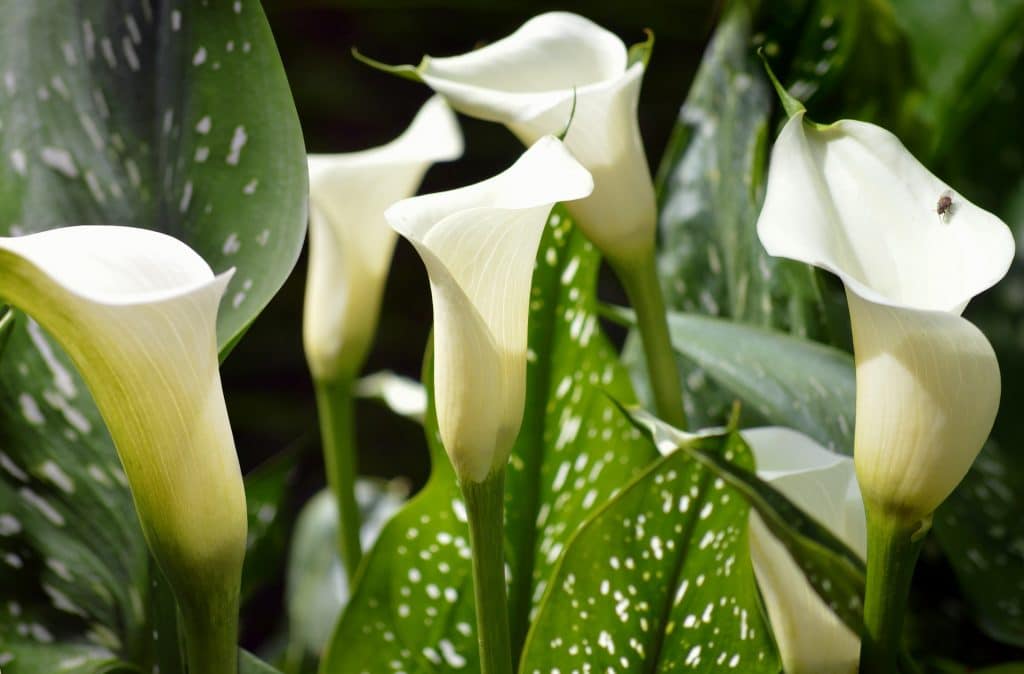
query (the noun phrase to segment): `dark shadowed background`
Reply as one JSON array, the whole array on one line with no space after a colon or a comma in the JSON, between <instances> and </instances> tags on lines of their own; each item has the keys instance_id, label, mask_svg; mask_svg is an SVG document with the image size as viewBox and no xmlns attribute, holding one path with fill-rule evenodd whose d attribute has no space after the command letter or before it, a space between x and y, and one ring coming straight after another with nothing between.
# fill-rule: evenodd
<instances>
[{"instance_id":1,"label":"dark shadowed background","mask_svg":"<svg viewBox=\"0 0 1024 674\"><path fill-rule=\"evenodd\" d=\"M716 18L716 2L574 2L557 4L524 0L497 4L479 0L306 2L269 0L264 3L292 88L309 152L339 152L360 150L386 143L403 131L431 92L426 86L380 73L352 59L352 47L388 63L418 63L423 54L453 55L505 36L534 14L557 9L579 11L618 34L628 45L645 40L644 28L653 29L657 43L641 95L640 121L650 163L655 169ZM319 473L318 435L313 394L302 351L301 318L305 273L305 254L290 279L225 363L223 374L228 403L243 465L248 470L287 446L298 445L304 453L304 493L323 480ZM377 340L364 372L388 369L417 378L431 318L429 287L420 261L406 241L400 239L386 291ZM430 471L421 430L370 401L358 403L361 472L388 477L403 475L420 485ZM508 167L523 149L520 143L502 126L460 117L467 144L463 159L433 167L426 177L421 192L449 189L478 181ZM619 291L610 277L605 290L612 298Z\"/></svg>"}]
</instances>

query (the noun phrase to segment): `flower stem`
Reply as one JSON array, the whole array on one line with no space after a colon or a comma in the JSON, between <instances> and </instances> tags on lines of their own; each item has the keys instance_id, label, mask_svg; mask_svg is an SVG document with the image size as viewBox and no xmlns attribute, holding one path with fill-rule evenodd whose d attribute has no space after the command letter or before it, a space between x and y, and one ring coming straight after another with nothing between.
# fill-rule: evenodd
<instances>
[{"instance_id":1,"label":"flower stem","mask_svg":"<svg viewBox=\"0 0 1024 674\"><path fill-rule=\"evenodd\" d=\"M189 674L221 674L237 672L239 597L239 587L233 587L226 596L216 599L211 598L200 607L191 607L181 604L180 623L185 640L185 648Z\"/></svg>"},{"instance_id":2,"label":"flower stem","mask_svg":"<svg viewBox=\"0 0 1024 674\"><path fill-rule=\"evenodd\" d=\"M865 674L892 674L896 672L902 637L903 624L913 573L923 540L913 540L918 527L917 523L910 524L866 505L867 511L868 540L866 593L864 609L865 631L861 644L860 671Z\"/></svg>"},{"instance_id":3,"label":"flower stem","mask_svg":"<svg viewBox=\"0 0 1024 674\"><path fill-rule=\"evenodd\" d=\"M656 271L653 247L650 252L634 263L612 264L624 287L630 302L636 312L637 322L644 350L649 380L654 394L656 410L660 418L679 429L686 429L687 421L683 403L681 382L669 334L666 311L661 288Z\"/></svg>"},{"instance_id":4,"label":"flower stem","mask_svg":"<svg viewBox=\"0 0 1024 674\"><path fill-rule=\"evenodd\" d=\"M357 461L355 439L355 419L351 380L344 379L336 381L316 381L315 385L324 457L328 483L335 497L339 514L339 552L350 584L354 578L362 557L362 551L360 539L361 516L355 494L355 485L357 474Z\"/></svg>"},{"instance_id":5,"label":"flower stem","mask_svg":"<svg viewBox=\"0 0 1024 674\"><path fill-rule=\"evenodd\" d=\"M479 483L466 482L461 485L465 501L471 539L476 610L481 665L480 674L512 674L512 665L505 574L504 545L504 468Z\"/></svg>"}]
</instances>

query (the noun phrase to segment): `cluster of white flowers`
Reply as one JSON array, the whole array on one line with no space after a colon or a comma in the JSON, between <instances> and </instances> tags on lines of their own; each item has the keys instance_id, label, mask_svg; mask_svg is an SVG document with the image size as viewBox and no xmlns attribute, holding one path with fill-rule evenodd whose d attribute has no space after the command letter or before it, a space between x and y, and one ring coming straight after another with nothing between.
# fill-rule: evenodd
<instances>
[{"instance_id":1,"label":"cluster of white flowers","mask_svg":"<svg viewBox=\"0 0 1024 674\"><path fill-rule=\"evenodd\" d=\"M438 94L425 105L407 132L387 146L358 153L310 156L310 255L304 333L308 365L317 379L350 381L358 374L373 337L397 231L415 245L429 273L434 309L434 394L441 437L462 483L479 483L504 469L524 414L530 276L542 232L554 204L564 201L585 234L617 268L652 255L655 243L656 202L635 113L646 62L634 61L621 39L578 15L555 12L534 18L512 35L480 50L450 58L425 57L415 73ZM838 275L847 288L858 380L854 461L827 452L802 435L786 429L746 430L761 476L839 535L855 552L866 555L865 507L910 525L923 525L964 476L991 430L1000 397L1000 375L994 352L983 334L961 315L970 299L1003 278L1014 256L1014 239L1002 221L963 198L922 166L893 135L876 126L852 121L816 126L797 111L787 122L775 144L758 232L768 253L809 263ZM196 253L170 237L129 227L68 228L0 242L4 298L35 316L64 346L89 384L120 453L148 542L180 596L202 595L238 581L246 536L244 492L218 375L215 314L229 274L217 277ZM822 603L781 544L752 516L751 547L756 571L787 672L849 672L857 666L859 639ZM504 124L529 148L504 173L457 190L411 198L431 163L460 157L463 142L452 110Z\"/></svg>"}]
</instances>

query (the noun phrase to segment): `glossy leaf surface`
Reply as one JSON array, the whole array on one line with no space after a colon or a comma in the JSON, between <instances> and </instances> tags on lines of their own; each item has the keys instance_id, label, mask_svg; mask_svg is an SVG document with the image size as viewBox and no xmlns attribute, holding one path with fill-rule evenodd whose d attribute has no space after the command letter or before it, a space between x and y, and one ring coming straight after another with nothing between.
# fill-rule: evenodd
<instances>
[{"instance_id":1,"label":"glossy leaf surface","mask_svg":"<svg viewBox=\"0 0 1024 674\"><path fill-rule=\"evenodd\" d=\"M530 615L545 592L550 574L577 526L655 457L655 450L615 408L603 390L630 400L632 395L625 373L598 325L594 289L599 256L574 228L560 207L555 209L541 243L533 283L529 336L529 356L526 412L523 428L508 467L506 497L506 559L510 573L509 593L514 643L522 644ZM426 427L433 465L431 480L385 528L363 566L361 578L320 668L326 674L369 671L472 671L478 667L468 533L462 499L450 465L436 435L436 424L428 410Z\"/></svg>"},{"instance_id":2,"label":"glossy leaf surface","mask_svg":"<svg viewBox=\"0 0 1024 674\"><path fill-rule=\"evenodd\" d=\"M219 313L218 332L221 348L229 348L290 273L304 237L306 186L302 137L278 55L258 2L79 2L73 11L60 2L3 2L0 105L3 126L0 172L0 233L14 235L67 225L112 224L146 227L177 235L199 251L217 272L237 268ZM0 659L17 650L17 644L74 641L147 667L155 648L147 623L150 588L147 554L117 457L85 386L53 341L30 319L19 320L0 364L0 436L3 446L0 486L0 554L8 571L0 583L19 610L0 611ZM16 657L4 666L5 671L42 671Z\"/></svg>"}]
</instances>

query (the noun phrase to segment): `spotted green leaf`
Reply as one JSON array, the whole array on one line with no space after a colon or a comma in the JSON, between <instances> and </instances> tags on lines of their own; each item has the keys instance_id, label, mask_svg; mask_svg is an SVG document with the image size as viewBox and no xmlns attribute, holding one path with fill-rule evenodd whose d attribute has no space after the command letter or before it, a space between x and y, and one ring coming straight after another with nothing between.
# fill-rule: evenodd
<instances>
[{"instance_id":1,"label":"spotted green leaf","mask_svg":"<svg viewBox=\"0 0 1024 674\"><path fill-rule=\"evenodd\" d=\"M735 671L774 674L780 669L770 630L760 608L747 539L748 505L721 479L680 451L662 458L623 489L576 532L559 562L528 638L520 670L521 674L546 674L557 671L662 673L692 671ZM749 468L753 465L752 456L738 436L722 434L694 441L703 450Z\"/></svg>"},{"instance_id":2,"label":"spotted green leaf","mask_svg":"<svg viewBox=\"0 0 1024 674\"><path fill-rule=\"evenodd\" d=\"M672 308L787 329L800 334L819 333L818 296L814 275L808 267L769 256L760 244L754 227L763 197L770 115L773 108L774 95L750 43L751 19L744 3L737 1L718 27L679 115L679 122L664 158L660 184L662 245L658 268L666 284L666 302Z\"/></svg>"},{"instance_id":3,"label":"spotted green leaf","mask_svg":"<svg viewBox=\"0 0 1024 674\"><path fill-rule=\"evenodd\" d=\"M218 337L225 351L270 299L291 270L304 236L306 183L302 137L282 66L258 1L157 0L77 2L0 0L0 121L0 233L14 235L56 227L83 224L135 225L171 233L195 247L217 272L237 268L219 314ZM0 607L0 659L10 660L3 670L43 672L17 660L16 648L39 642L50 648L96 648L149 670L155 646L148 624L149 564L123 473L102 422L81 379L52 340L33 321L19 316L0 365L0 588L12 603Z\"/></svg>"},{"instance_id":4,"label":"spotted green leaf","mask_svg":"<svg viewBox=\"0 0 1024 674\"><path fill-rule=\"evenodd\" d=\"M900 25L893 13L892 3L872 2L851 3L844 0L782 0L768 5L761 3L755 22L755 42L763 45L775 70L790 93L803 101L810 112L810 117L825 122L843 117L872 121L898 132L903 139L919 140L927 134L911 105L920 99L922 86L909 42L917 28Z\"/></svg>"},{"instance_id":5,"label":"spotted green leaf","mask_svg":"<svg viewBox=\"0 0 1024 674\"><path fill-rule=\"evenodd\" d=\"M753 30L751 12L745 2L735 2L721 21L705 53L662 160L658 178L661 244L658 265L669 309L711 315L776 328L811 337L829 336L823 298L815 271L806 265L768 256L758 240L755 225L763 197L774 97L751 38ZM678 362L687 391L683 398L690 423L697 427L723 422L732 400L713 383L703 387L706 376L700 365L684 358ZM625 354L642 395L647 391L641 350L636 339L631 340Z\"/></svg>"},{"instance_id":6,"label":"spotted green leaf","mask_svg":"<svg viewBox=\"0 0 1024 674\"><path fill-rule=\"evenodd\" d=\"M933 530L947 554L962 588L981 627L993 637L1007 643L1024 647L1024 526L1021 522L1022 503L1020 490L1024 484L1024 466L1014 453L995 442L990 442L975 462L965 479L935 515Z\"/></svg>"},{"instance_id":7,"label":"spotted green leaf","mask_svg":"<svg viewBox=\"0 0 1024 674\"><path fill-rule=\"evenodd\" d=\"M669 312L669 327L673 348L699 366L721 389L750 406L767 422L800 430L830 449L848 455L852 454L855 400L855 377L852 357L844 351L782 332L703 316Z\"/></svg>"},{"instance_id":8,"label":"spotted green leaf","mask_svg":"<svg viewBox=\"0 0 1024 674\"><path fill-rule=\"evenodd\" d=\"M58 672L62 674L123 674L138 672L126 663L120 662L109 652L99 648L77 645L45 645L28 642L22 642L9 649L7 658L0 657L0 667L11 674L38 674L44 672Z\"/></svg>"},{"instance_id":9,"label":"spotted green leaf","mask_svg":"<svg viewBox=\"0 0 1024 674\"><path fill-rule=\"evenodd\" d=\"M603 391L632 400L632 392L624 371L598 324L594 291L600 256L574 227L561 208L555 209L541 243L533 283L529 332L528 387L523 428L508 467L506 497L506 553L513 638L517 654L525 636L530 616L545 592L551 572L577 527L656 456L654 448L615 408ZM426 427L434 470L426 487L387 525L363 565L355 593L341 619L320 669L325 674L371 671L440 672L477 671L478 665L468 535L464 506L450 464L437 436L436 422L428 408Z\"/></svg>"},{"instance_id":10,"label":"spotted green leaf","mask_svg":"<svg viewBox=\"0 0 1024 674\"><path fill-rule=\"evenodd\" d=\"M727 484L755 510L770 531L785 547L817 593L850 628L853 632L859 634L863 632L863 601L865 582L865 565L858 555L826 527L802 510L774 487L758 478L749 465L732 460L727 453L710 451L642 409L634 408L626 410L633 422L656 438L661 449L665 451L662 443L666 441L676 446L676 451L683 453L702 465ZM733 443L744 444L740 437Z\"/></svg>"},{"instance_id":11,"label":"spotted green leaf","mask_svg":"<svg viewBox=\"0 0 1024 674\"><path fill-rule=\"evenodd\" d=\"M965 315L986 334L996 351L1002 375L1002 412L997 418L992 437L963 482L937 512L933 530L951 564L974 621L992 638L1020 647L1024 646L1024 523L1024 460L1016 449L1024 436L1024 417L1017 413L1024 393L1024 353L1021 349L1021 328L1024 309L1024 264L1017 258L1004 281L972 303ZM1011 227L1020 242L1024 216L1024 183L1021 179L1022 144L1013 130L1020 119L1021 93L1024 82L1024 57L1018 57L1014 69L999 91L972 120L970 131L970 147L999 148L990 154L993 160L973 167L962 161L964 147L954 138L948 142L940 173L978 202L993 210ZM994 5L993 13L975 17L980 22L1007 20L1003 12L1019 2ZM968 38L982 28L972 22ZM981 60L971 65L985 68ZM1011 38L1004 47L1014 48ZM988 47L999 50L999 43Z\"/></svg>"},{"instance_id":12,"label":"spotted green leaf","mask_svg":"<svg viewBox=\"0 0 1024 674\"><path fill-rule=\"evenodd\" d=\"M758 419L770 424L798 429L831 450L852 455L855 405L855 376L853 358L844 351L774 330L691 314L668 312L670 338L675 351L700 367L701 377L691 376L689 384L697 392L707 385L706 376L733 400L739 400L754 410ZM606 315L629 326L635 325L635 316L631 310L607 306Z\"/></svg>"}]
</instances>

